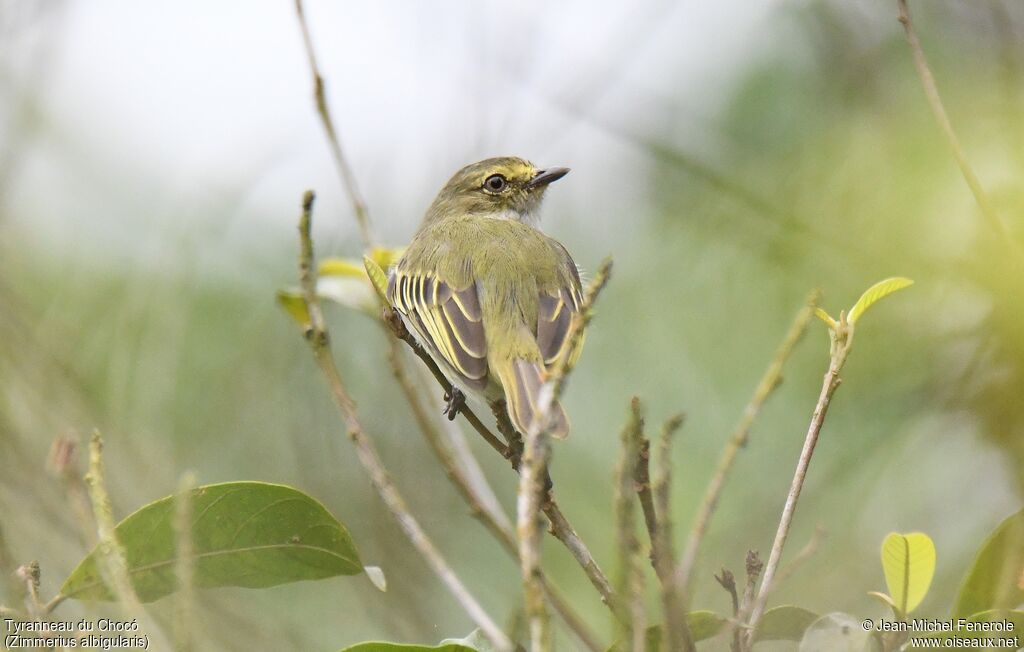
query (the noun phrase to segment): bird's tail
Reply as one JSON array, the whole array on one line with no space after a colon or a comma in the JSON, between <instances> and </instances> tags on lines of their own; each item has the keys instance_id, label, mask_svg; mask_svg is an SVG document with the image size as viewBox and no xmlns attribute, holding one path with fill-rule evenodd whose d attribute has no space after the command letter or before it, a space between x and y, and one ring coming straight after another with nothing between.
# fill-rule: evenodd
<instances>
[{"instance_id":1,"label":"bird's tail","mask_svg":"<svg viewBox=\"0 0 1024 652\"><path fill-rule=\"evenodd\" d=\"M537 404L541 388L545 380L545 372L539 363L531 362L521 359L513 359L510 363L502 365L496 370L505 392L508 414L512 423L521 434L525 434L537 416L538 411ZM569 435L569 419L559 403L555 401L549 411L551 425L549 431L555 438L563 439Z\"/></svg>"}]
</instances>

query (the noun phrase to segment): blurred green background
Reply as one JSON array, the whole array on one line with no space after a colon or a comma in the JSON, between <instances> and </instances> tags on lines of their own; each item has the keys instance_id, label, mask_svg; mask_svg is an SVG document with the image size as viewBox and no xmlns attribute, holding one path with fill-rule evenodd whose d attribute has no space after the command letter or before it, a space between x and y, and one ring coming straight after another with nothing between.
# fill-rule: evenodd
<instances>
[{"instance_id":1,"label":"blurred green background","mask_svg":"<svg viewBox=\"0 0 1024 652\"><path fill-rule=\"evenodd\" d=\"M919 615L943 616L983 535L1020 506L1024 475L1024 281L983 221L925 102L892 2L794 1L738 3L620 3L595 13L590 3L374 3L310 3L309 15L338 123L382 242L403 245L438 188L462 163L508 153L575 170L549 193L543 225L589 270L610 253L616 267L565 400L574 436L556 446L552 472L562 507L608 572L615 572L610 479L630 395L643 398L651 428L679 410L688 416L675 451L674 517L682 540L722 446L803 298L815 286L834 315L878 279L901 274L918 282L865 317L815 457L791 533L790 556L822 525L830 536L773 600L876 618L883 609L864 592L885 589L877 549L890 530L928 532L939 551L935 582ZM427 643L466 634L473 626L411 548L368 483L298 330L273 302L276 288L295 284L296 222L301 191L319 190L315 234L321 255L359 256L358 237L311 103L309 75L290 2L261 2L233 8L188 3L1 1L0 21L0 572L39 559L45 597L54 592L91 543L75 516L76 489L46 467L53 440L102 430L116 515L173 492L183 471L194 470L202 483L246 479L288 483L318 498L349 527L366 562L384 567L391 588L380 594L362 577L201 594L204 650L332 650L370 637ZM1013 0L914 3L918 31L966 153L1011 231L1024 234L1024 5ZM385 339L370 319L339 306L329 310L338 361L396 484L466 582L500 621L513 619L521 596L517 567L471 517L421 439L384 361ZM828 358L826 329L816 322L798 350L737 464L700 559L695 606L727 612L729 599L710 577L723 565L740 574L747 549L768 550ZM611 622L585 577L556 541L545 542L545 567L592 624L610 636ZM471 441L503 505L514 509L514 476L488 447ZM73 602L60 606L61 618L107 611ZM169 622L168 600L149 607L155 623ZM0 584L0 604L15 600L16 586Z\"/></svg>"}]
</instances>

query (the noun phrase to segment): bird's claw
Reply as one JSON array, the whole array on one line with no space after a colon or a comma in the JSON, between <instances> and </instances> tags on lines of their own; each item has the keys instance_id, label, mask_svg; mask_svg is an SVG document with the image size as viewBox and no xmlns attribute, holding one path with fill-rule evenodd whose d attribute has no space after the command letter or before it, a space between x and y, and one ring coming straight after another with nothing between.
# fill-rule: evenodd
<instances>
[{"instance_id":1,"label":"bird's claw","mask_svg":"<svg viewBox=\"0 0 1024 652\"><path fill-rule=\"evenodd\" d=\"M442 413L451 421L455 419L459 412L465 404L465 394L456 387L453 386L450 391L445 393L444 399L446 402L445 408Z\"/></svg>"}]
</instances>

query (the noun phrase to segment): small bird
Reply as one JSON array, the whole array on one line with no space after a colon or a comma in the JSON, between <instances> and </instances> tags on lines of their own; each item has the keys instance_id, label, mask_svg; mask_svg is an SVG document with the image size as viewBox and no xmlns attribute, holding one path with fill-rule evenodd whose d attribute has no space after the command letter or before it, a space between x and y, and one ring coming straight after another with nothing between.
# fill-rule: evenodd
<instances>
[{"instance_id":1,"label":"small bird","mask_svg":"<svg viewBox=\"0 0 1024 652\"><path fill-rule=\"evenodd\" d=\"M443 187L427 211L417 234L389 274L387 297L420 344L426 348L456 389L471 391L491 403L504 399L511 422L520 433L526 433L535 419L539 392L553 366L564 356L579 354L570 350L569 333L573 314L580 312L582 301L580 275L565 246L544 234L538 227L539 210L547 185L565 176L570 170L559 167L540 169L520 157L489 158L462 168ZM549 433L563 438L569 433L569 420L558 403L551 406ZM452 391L447 412L450 419L456 415L458 395Z\"/></svg>"}]
</instances>

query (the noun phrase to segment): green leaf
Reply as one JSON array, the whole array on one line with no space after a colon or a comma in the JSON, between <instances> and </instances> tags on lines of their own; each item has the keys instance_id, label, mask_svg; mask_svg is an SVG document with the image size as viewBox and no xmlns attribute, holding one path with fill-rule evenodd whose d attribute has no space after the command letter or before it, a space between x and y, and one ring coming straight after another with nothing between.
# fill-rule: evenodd
<instances>
[{"instance_id":1,"label":"green leaf","mask_svg":"<svg viewBox=\"0 0 1024 652\"><path fill-rule=\"evenodd\" d=\"M786 640L797 641L801 640L807 628L818 619L819 615L804 608L792 605L784 605L767 610L763 615L760 626L757 632L756 641Z\"/></svg>"},{"instance_id":2,"label":"green leaf","mask_svg":"<svg viewBox=\"0 0 1024 652\"><path fill-rule=\"evenodd\" d=\"M347 529L317 501L296 489L281 485L256 482L230 482L199 487L192 492L194 568L194 586L205 588L230 586L260 588L298 581L361 573L364 569ZM174 530L174 497L170 496L144 506L119 523L114 531L125 552L131 581L141 601L150 602L176 591L176 534ZM102 580L97 550L93 550L74 570L60 589L61 595L82 600L113 600L114 596Z\"/></svg>"},{"instance_id":3,"label":"green leaf","mask_svg":"<svg viewBox=\"0 0 1024 652\"><path fill-rule=\"evenodd\" d=\"M726 619L711 611L707 610L690 611L687 615L687 619L692 638L696 642L710 638L718 634L722 629L726 623Z\"/></svg>"},{"instance_id":4,"label":"green leaf","mask_svg":"<svg viewBox=\"0 0 1024 652\"><path fill-rule=\"evenodd\" d=\"M481 652L474 648L452 643L445 643L435 646L430 646L411 644L404 644L372 641L370 642L365 642L344 648L339 652Z\"/></svg>"},{"instance_id":5,"label":"green leaf","mask_svg":"<svg viewBox=\"0 0 1024 652\"><path fill-rule=\"evenodd\" d=\"M318 276L322 277L327 276L336 276L360 278L364 278L364 272L363 268L359 266L357 262L339 258L327 258L320 263L318 267Z\"/></svg>"},{"instance_id":6,"label":"green leaf","mask_svg":"<svg viewBox=\"0 0 1024 652\"><path fill-rule=\"evenodd\" d=\"M382 300L386 300L388 281L387 275L384 271L373 259L365 255L363 260L366 273L378 295Z\"/></svg>"},{"instance_id":7,"label":"green leaf","mask_svg":"<svg viewBox=\"0 0 1024 652\"><path fill-rule=\"evenodd\" d=\"M881 549L881 559L889 594L893 602L903 615L909 614L921 603L929 588L935 569L936 556L934 544L926 534L920 533L901 534L897 533L890 533L883 542Z\"/></svg>"},{"instance_id":8,"label":"green leaf","mask_svg":"<svg viewBox=\"0 0 1024 652\"><path fill-rule=\"evenodd\" d=\"M309 328L310 324L310 317L306 306L305 301L300 292L292 290L279 290L276 295L278 303L285 311L291 317L303 328Z\"/></svg>"},{"instance_id":9,"label":"green leaf","mask_svg":"<svg viewBox=\"0 0 1024 652\"><path fill-rule=\"evenodd\" d=\"M989 536L982 545L960 588L952 613L953 617L964 617L993 609L1010 609L1024 602L1024 509L1003 521Z\"/></svg>"},{"instance_id":10,"label":"green leaf","mask_svg":"<svg viewBox=\"0 0 1024 652\"><path fill-rule=\"evenodd\" d=\"M871 631L865 631L862 626L863 620L859 620L847 614L837 612L823 616L817 620L808 627L799 643L798 652L880 652L882 648L880 643Z\"/></svg>"},{"instance_id":11,"label":"green leaf","mask_svg":"<svg viewBox=\"0 0 1024 652\"><path fill-rule=\"evenodd\" d=\"M911 279L900 277L894 277L878 282L864 292L851 309L849 313L848 320L849 324L854 324L864 312L881 299L901 289L908 287L914 283Z\"/></svg>"}]
</instances>

